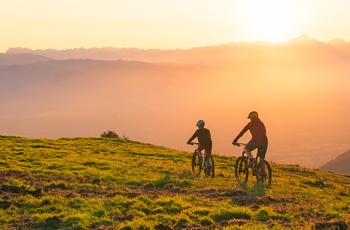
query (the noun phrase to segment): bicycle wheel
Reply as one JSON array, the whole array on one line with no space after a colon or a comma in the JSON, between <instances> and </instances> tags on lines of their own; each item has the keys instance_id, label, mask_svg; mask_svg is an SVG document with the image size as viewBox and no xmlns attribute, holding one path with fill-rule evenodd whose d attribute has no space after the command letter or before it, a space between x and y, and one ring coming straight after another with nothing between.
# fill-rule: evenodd
<instances>
[{"instance_id":1,"label":"bicycle wheel","mask_svg":"<svg viewBox=\"0 0 350 230\"><path fill-rule=\"evenodd\" d=\"M214 160L211 154L208 160L207 161L209 162L207 162L205 170L204 170L206 178L207 177L212 177L213 179L215 170Z\"/></svg>"},{"instance_id":2,"label":"bicycle wheel","mask_svg":"<svg viewBox=\"0 0 350 230\"><path fill-rule=\"evenodd\" d=\"M256 175L257 183L264 184L265 186L269 186L271 185L272 177L272 172L271 168L269 164L266 160L262 160L257 164L256 169Z\"/></svg>"},{"instance_id":3,"label":"bicycle wheel","mask_svg":"<svg viewBox=\"0 0 350 230\"><path fill-rule=\"evenodd\" d=\"M248 158L244 156L245 157L239 156L236 161L235 166L235 176L238 182L239 183L243 183L247 182L248 178Z\"/></svg>"},{"instance_id":4,"label":"bicycle wheel","mask_svg":"<svg viewBox=\"0 0 350 230\"><path fill-rule=\"evenodd\" d=\"M199 175L202 169L202 160L198 153L199 152L194 152L192 156L192 172L197 175Z\"/></svg>"}]
</instances>

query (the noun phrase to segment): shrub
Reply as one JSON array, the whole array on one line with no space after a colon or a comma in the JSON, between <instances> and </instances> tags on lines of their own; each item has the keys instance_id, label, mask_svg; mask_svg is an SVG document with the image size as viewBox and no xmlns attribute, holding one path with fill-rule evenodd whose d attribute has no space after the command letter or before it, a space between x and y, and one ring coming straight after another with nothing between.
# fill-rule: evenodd
<instances>
[{"instance_id":1,"label":"shrub","mask_svg":"<svg viewBox=\"0 0 350 230\"><path fill-rule=\"evenodd\" d=\"M114 131L106 131L108 132L103 132L101 135L101 137L106 138L120 138L118 134Z\"/></svg>"}]
</instances>

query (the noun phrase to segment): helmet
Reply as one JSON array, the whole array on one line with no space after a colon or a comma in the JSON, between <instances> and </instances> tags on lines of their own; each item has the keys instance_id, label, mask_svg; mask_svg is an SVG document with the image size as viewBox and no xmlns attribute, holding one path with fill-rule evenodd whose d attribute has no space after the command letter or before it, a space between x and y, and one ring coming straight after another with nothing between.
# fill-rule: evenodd
<instances>
[{"instance_id":1,"label":"helmet","mask_svg":"<svg viewBox=\"0 0 350 230\"><path fill-rule=\"evenodd\" d=\"M205 125L205 124L204 120L198 120L196 124L196 126L200 127L199 126Z\"/></svg>"},{"instance_id":2,"label":"helmet","mask_svg":"<svg viewBox=\"0 0 350 230\"><path fill-rule=\"evenodd\" d=\"M250 119L251 118L258 117L259 116L257 112L255 111L251 111L253 112L250 112L247 118Z\"/></svg>"}]
</instances>

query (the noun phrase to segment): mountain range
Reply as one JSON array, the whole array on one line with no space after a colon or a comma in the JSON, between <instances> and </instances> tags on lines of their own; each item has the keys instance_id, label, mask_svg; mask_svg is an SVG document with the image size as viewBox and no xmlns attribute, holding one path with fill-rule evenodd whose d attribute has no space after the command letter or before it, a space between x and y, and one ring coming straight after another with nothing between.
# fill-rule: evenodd
<instances>
[{"instance_id":1,"label":"mountain range","mask_svg":"<svg viewBox=\"0 0 350 230\"><path fill-rule=\"evenodd\" d=\"M247 122L246 115L252 110L257 110L267 127L270 142L267 159L281 163L299 164L306 167L319 167L349 149L350 121L348 121L350 80L347 69L350 63L350 43L339 40L320 42L304 35L285 43L234 43L180 50L145 50L130 48L103 48L60 50L33 50L25 48L11 48L5 53L0 55L0 125L2 134L19 136L53 138L83 136L99 136L103 131L112 130L137 140L178 149L191 150L185 143L195 130L195 122L199 119L204 119L212 133L214 143L213 151L225 155L240 155L240 150L230 145L233 139ZM241 141L248 141L250 136L246 134Z\"/></svg>"},{"instance_id":2,"label":"mountain range","mask_svg":"<svg viewBox=\"0 0 350 230\"><path fill-rule=\"evenodd\" d=\"M27 48L9 48L5 54L31 54L58 60L67 59L82 59L105 60L133 60L149 62L175 62L184 63L193 62L197 63L228 62L239 61L252 58L268 60L279 59L287 59L297 61L314 61L315 59L326 60L337 58L340 62L343 58L348 59L350 54L350 43L340 39L336 39L326 42L322 42L312 39L305 35L293 39L286 43L255 42L255 43L248 42L232 43L213 46L199 47L184 50L184 49L171 50L149 49L148 50L133 48L116 48L110 47L85 49L81 48L62 50L46 49L48 50L34 50ZM315 57L315 53L323 54Z\"/></svg>"}]
</instances>

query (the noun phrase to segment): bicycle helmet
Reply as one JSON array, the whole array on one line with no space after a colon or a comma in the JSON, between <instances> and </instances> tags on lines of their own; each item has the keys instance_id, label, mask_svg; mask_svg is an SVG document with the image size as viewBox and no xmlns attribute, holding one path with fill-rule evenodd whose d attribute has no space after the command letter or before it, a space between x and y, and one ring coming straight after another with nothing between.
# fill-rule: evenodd
<instances>
[{"instance_id":1,"label":"bicycle helmet","mask_svg":"<svg viewBox=\"0 0 350 230\"><path fill-rule=\"evenodd\" d=\"M196 126L199 126L197 127L201 126L205 125L205 124L204 120L198 120L196 124Z\"/></svg>"},{"instance_id":2,"label":"bicycle helmet","mask_svg":"<svg viewBox=\"0 0 350 230\"><path fill-rule=\"evenodd\" d=\"M250 112L247 118L250 119L251 118L258 117L259 116L257 112L255 111L251 111L253 112Z\"/></svg>"}]
</instances>

